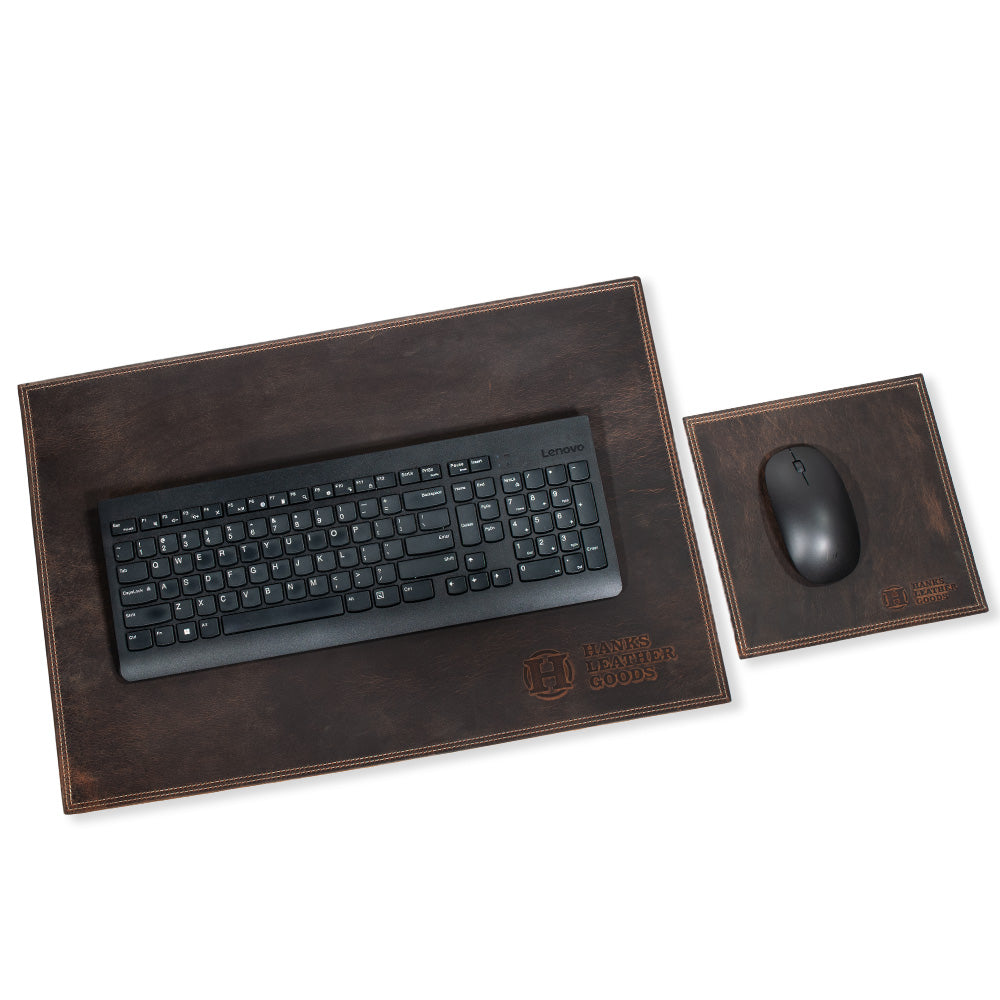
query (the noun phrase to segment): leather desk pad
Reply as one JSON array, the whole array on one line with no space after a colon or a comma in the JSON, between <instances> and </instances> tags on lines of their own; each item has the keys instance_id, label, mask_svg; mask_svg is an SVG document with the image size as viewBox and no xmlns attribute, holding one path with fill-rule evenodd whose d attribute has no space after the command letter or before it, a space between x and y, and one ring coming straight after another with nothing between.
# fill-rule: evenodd
<instances>
[{"instance_id":1,"label":"leather desk pad","mask_svg":"<svg viewBox=\"0 0 1000 1000\"><path fill-rule=\"evenodd\" d=\"M77 812L343 769L727 701L729 694L677 460L640 282L628 279L346 329L29 384L20 387L42 605L64 810ZM100 499L575 414L589 415L623 574L624 592L614 599L129 684L117 674L96 512ZM558 698L531 692L535 670L560 672Z\"/></svg>"},{"instance_id":2,"label":"leather desk pad","mask_svg":"<svg viewBox=\"0 0 1000 1000\"><path fill-rule=\"evenodd\" d=\"M688 417L684 420L719 561L740 657L752 656L986 611L987 607L923 377L917 375ZM773 452L794 443L818 447L839 472L854 506L861 537L861 558L855 570L835 584L807 585L789 566L774 516L761 488L764 464Z\"/></svg>"}]
</instances>

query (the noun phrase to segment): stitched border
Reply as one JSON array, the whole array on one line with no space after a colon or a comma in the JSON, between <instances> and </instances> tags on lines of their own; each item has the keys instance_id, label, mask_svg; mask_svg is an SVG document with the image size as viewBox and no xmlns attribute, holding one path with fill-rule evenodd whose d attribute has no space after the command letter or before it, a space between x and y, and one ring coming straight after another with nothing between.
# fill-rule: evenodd
<instances>
[{"instance_id":1,"label":"stitched border","mask_svg":"<svg viewBox=\"0 0 1000 1000\"><path fill-rule=\"evenodd\" d=\"M720 567L740 657L749 657L921 624L928 622L966 616L988 610L976 568L923 377L919 374L890 380L784 399L683 418ZM747 642L736 589L726 551L697 432L701 425L786 409L821 401L827 402L862 395L888 391L913 385L917 390L944 491L975 603L909 617L830 631L792 639L752 645Z\"/></svg>"},{"instance_id":2,"label":"stitched border","mask_svg":"<svg viewBox=\"0 0 1000 1000\"><path fill-rule=\"evenodd\" d=\"M729 696L722 658L679 465L639 279L631 278L430 313L263 343L19 385L24 422L36 548L57 739L60 778L65 811L76 812L241 786L386 762L585 726L727 701ZM256 353L362 334L376 334L442 320L615 291L631 287L637 311L654 395L696 585L718 688L717 694L578 718L397 751L191 784L92 799L74 801L70 772L70 760L59 677L59 666L44 533L30 393L54 387L134 373Z\"/></svg>"}]
</instances>

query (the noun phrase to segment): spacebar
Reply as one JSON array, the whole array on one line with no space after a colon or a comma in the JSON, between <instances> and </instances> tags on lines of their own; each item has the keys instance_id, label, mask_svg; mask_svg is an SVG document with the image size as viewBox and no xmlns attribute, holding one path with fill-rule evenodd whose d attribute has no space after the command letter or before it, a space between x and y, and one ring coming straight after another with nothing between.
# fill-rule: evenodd
<instances>
[{"instance_id":1,"label":"spacebar","mask_svg":"<svg viewBox=\"0 0 1000 1000\"><path fill-rule=\"evenodd\" d=\"M309 601L304 603L283 605L257 611L229 615L223 617L223 631L228 635L236 634L248 631L340 615L344 613L343 599L339 596Z\"/></svg>"}]
</instances>

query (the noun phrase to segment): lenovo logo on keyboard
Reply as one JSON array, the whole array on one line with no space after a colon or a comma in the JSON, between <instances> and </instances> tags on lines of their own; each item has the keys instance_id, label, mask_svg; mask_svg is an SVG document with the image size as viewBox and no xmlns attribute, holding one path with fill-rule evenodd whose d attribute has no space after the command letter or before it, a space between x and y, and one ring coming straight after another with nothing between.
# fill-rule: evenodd
<instances>
[{"instance_id":1,"label":"lenovo logo on keyboard","mask_svg":"<svg viewBox=\"0 0 1000 1000\"><path fill-rule=\"evenodd\" d=\"M542 457L555 457L561 455L585 451L585 446L581 443L569 446L547 449L541 449L540 453Z\"/></svg>"}]
</instances>

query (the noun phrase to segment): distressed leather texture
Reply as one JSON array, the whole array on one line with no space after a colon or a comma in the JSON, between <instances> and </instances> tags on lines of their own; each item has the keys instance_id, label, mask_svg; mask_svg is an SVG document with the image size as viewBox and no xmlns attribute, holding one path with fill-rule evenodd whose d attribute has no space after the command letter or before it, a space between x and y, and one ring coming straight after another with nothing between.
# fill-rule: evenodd
<instances>
[{"instance_id":1,"label":"distressed leather texture","mask_svg":"<svg viewBox=\"0 0 1000 1000\"><path fill-rule=\"evenodd\" d=\"M917 375L684 418L725 589L740 657L749 657L912 625L988 611L923 377ZM763 484L763 469L769 457L782 448L798 443L818 447L836 468L851 498L859 525L862 551L858 566L846 578L829 585L809 585L790 567Z\"/></svg>"},{"instance_id":2,"label":"distressed leather texture","mask_svg":"<svg viewBox=\"0 0 1000 1000\"><path fill-rule=\"evenodd\" d=\"M20 386L39 576L64 810L76 812L331 771L728 701L728 690L678 465L640 283L630 279ZM589 415L623 574L623 594L609 600L129 684L117 674L96 511L100 499L575 414ZM549 700L531 694L528 662L572 670L571 687ZM557 660L531 659L544 650Z\"/></svg>"}]
</instances>

